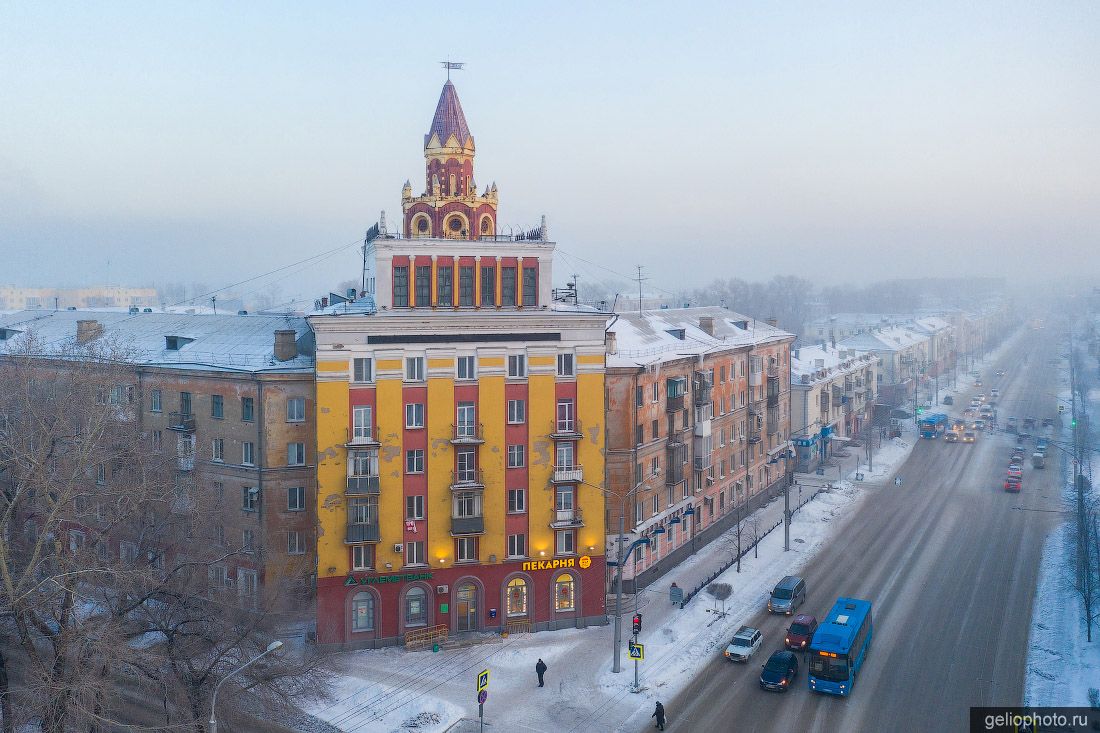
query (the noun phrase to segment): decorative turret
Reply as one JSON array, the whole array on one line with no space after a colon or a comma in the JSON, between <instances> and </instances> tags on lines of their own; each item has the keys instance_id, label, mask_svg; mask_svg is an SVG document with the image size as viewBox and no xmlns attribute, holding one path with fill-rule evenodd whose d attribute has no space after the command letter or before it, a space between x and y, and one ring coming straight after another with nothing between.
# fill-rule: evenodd
<instances>
[{"instance_id":1,"label":"decorative turret","mask_svg":"<svg viewBox=\"0 0 1100 733\"><path fill-rule=\"evenodd\" d=\"M406 182L402 195L406 236L472 239L496 234L496 213L497 195L495 182L482 196L478 195L473 173L475 144L453 84L448 78L443 88L429 130L424 137L425 175L425 193L417 197L413 196L410 182Z\"/></svg>"}]
</instances>

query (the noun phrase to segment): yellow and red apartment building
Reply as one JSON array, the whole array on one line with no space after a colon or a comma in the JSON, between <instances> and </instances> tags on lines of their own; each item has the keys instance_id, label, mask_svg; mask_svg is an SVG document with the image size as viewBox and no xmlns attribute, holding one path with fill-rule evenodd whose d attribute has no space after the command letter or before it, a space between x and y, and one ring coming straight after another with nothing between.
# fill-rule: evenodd
<instances>
[{"instance_id":1,"label":"yellow and red apartment building","mask_svg":"<svg viewBox=\"0 0 1100 733\"><path fill-rule=\"evenodd\" d=\"M629 593L651 582L733 525L750 510L769 499L788 477L790 424L790 346L794 337L771 322L757 321L717 306L618 313L607 334L607 417L608 559L610 568L617 560L616 538L621 526L628 537L647 537L651 543L638 547L623 565L624 587Z\"/></svg>"},{"instance_id":2,"label":"yellow and red apartment building","mask_svg":"<svg viewBox=\"0 0 1100 733\"><path fill-rule=\"evenodd\" d=\"M403 234L389 234L383 226L368 244L362 295L353 302L327 305L309 318L317 343L318 564L316 633L320 644L350 647L382 646L428 630L459 632L552 629L606 623L604 587L604 331L607 315L552 301L551 278L554 243L547 241L545 225L520 236L496 236L496 191L478 197L473 181L473 142L452 83L446 83L425 143L427 192L414 200L405 184Z\"/></svg>"}]
</instances>

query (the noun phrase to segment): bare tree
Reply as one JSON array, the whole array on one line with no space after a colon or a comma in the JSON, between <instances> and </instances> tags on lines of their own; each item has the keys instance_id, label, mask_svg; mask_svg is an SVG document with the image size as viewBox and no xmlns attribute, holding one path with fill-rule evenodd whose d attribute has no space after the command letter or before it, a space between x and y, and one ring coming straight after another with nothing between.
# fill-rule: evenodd
<instances>
[{"instance_id":1,"label":"bare tree","mask_svg":"<svg viewBox=\"0 0 1100 733\"><path fill-rule=\"evenodd\" d=\"M759 516L759 512L755 512L747 519L749 532L754 549L754 558L758 558L759 541L762 539Z\"/></svg>"}]
</instances>

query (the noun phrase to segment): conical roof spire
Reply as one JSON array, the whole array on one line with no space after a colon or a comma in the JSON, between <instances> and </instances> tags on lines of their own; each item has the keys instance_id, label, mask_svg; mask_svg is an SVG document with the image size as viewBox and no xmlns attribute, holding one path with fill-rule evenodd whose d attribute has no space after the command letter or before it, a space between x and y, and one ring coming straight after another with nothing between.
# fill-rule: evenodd
<instances>
[{"instance_id":1,"label":"conical roof spire","mask_svg":"<svg viewBox=\"0 0 1100 733\"><path fill-rule=\"evenodd\" d=\"M426 147L434 133L441 145L446 145L447 141L452 134L456 137L459 145L464 146L472 137L453 83L449 79L443 87L429 132L425 136L425 143Z\"/></svg>"}]
</instances>

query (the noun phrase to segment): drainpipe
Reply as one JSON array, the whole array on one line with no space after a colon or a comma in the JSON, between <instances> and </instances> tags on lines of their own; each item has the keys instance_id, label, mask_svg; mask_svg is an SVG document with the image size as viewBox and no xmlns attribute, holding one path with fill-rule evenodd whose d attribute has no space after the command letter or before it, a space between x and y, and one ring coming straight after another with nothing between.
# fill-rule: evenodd
<instances>
[{"instance_id":1,"label":"drainpipe","mask_svg":"<svg viewBox=\"0 0 1100 733\"><path fill-rule=\"evenodd\" d=\"M257 435L257 446L259 459L256 465L257 479L257 488L259 495L258 519L261 532L261 537L266 538L265 516L265 508L267 501L263 484L263 472L266 459L264 438L265 434L263 386L263 382L258 374L254 374L253 380L257 383L257 402L256 413ZM267 573L261 573L264 577ZM257 588L259 592L260 583Z\"/></svg>"}]
</instances>

